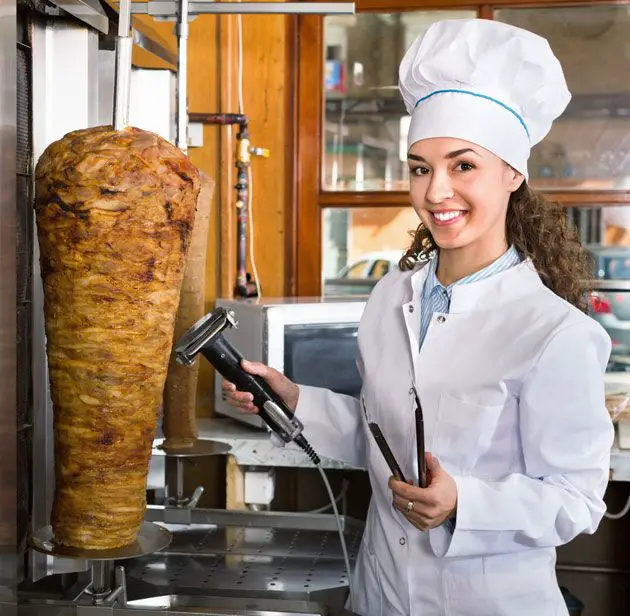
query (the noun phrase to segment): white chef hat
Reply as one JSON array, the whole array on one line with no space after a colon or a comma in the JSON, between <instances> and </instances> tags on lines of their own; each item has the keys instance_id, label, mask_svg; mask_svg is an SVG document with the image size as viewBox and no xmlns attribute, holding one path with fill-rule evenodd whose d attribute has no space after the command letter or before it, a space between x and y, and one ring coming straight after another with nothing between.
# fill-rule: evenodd
<instances>
[{"instance_id":1,"label":"white chef hat","mask_svg":"<svg viewBox=\"0 0 630 616\"><path fill-rule=\"evenodd\" d=\"M527 163L531 147L543 139L549 131L553 122L565 109L571 98L560 64L545 39L528 31L496 21L481 19L442 20L431 25L424 34L417 38L405 54L399 69L399 87L411 118L408 136L408 147L422 139L434 137L452 137L472 142L494 153L527 178Z\"/></svg>"}]
</instances>

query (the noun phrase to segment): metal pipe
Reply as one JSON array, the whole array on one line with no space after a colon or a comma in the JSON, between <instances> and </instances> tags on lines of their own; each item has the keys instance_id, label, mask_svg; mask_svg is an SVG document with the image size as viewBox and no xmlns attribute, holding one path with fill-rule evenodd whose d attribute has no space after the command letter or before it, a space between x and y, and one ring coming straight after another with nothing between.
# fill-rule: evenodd
<instances>
[{"instance_id":1,"label":"metal pipe","mask_svg":"<svg viewBox=\"0 0 630 616\"><path fill-rule=\"evenodd\" d=\"M121 0L119 11L119 24L116 45L115 72L114 109L113 125L115 130L121 130L129 125L129 107L132 51L133 40L130 34L131 14L131 0Z\"/></svg>"},{"instance_id":2,"label":"metal pipe","mask_svg":"<svg viewBox=\"0 0 630 616\"><path fill-rule=\"evenodd\" d=\"M96 560L92 562L92 576L91 593L95 600L108 595L111 591L111 572L112 562L104 560Z\"/></svg>"},{"instance_id":3,"label":"metal pipe","mask_svg":"<svg viewBox=\"0 0 630 616\"><path fill-rule=\"evenodd\" d=\"M187 134L187 45L189 29L188 20L188 14L189 4L188 0L178 0L178 18L177 29L178 51L177 74L177 146L184 152L186 152L188 143Z\"/></svg>"},{"instance_id":4,"label":"metal pipe","mask_svg":"<svg viewBox=\"0 0 630 616\"><path fill-rule=\"evenodd\" d=\"M237 275L234 293L238 297L248 297L257 296L256 284L248 283L246 267L247 259L247 230L249 193L248 170L251 161L250 154L250 145L247 116L243 114L218 114L203 114L203 122L212 125L239 125L239 131L236 137L236 158L235 165L237 169L237 182L235 186L236 194L237 222Z\"/></svg>"},{"instance_id":5,"label":"metal pipe","mask_svg":"<svg viewBox=\"0 0 630 616\"><path fill-rule=\"evenodd\" d=\"M176 488L177 500L176 502L178 505L184 503L184 469L183 467L184 463L183 458L179 457L176 460Z\"/></svg>"},{"instance_id":6,"label":"metal pipe","mask_svg":"<svg viewBox=\"0 0 630 616\"><path fill-rule=\"evenodd\" d=\"M355 4L350 2L344 3L326 2L207 2L194 1L191 5L190 15L205 14L311 14L330 15L355 14ZM132 6L133 13L140 14L147 14L157 17L175 17L177 8L175 0L151 0L147 2L134 2Z\"/></svg>"}]
</instances>

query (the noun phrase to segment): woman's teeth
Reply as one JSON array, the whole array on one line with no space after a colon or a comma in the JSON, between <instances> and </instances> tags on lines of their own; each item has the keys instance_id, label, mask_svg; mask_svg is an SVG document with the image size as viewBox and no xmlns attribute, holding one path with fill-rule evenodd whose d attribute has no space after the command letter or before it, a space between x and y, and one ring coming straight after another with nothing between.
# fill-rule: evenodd
<instances>
[{"instance_id":1,"label":"woman's teeth","mask_svg":"<svg viewBox=\"0 0 630 616\"><path fill-rule=\"evenodd\" d=\"M447 212L433 212L432 215L436 220L442 222L446 222L457 218L465 213L464 211L449 211Z\"/></svg>"}]
</instances>

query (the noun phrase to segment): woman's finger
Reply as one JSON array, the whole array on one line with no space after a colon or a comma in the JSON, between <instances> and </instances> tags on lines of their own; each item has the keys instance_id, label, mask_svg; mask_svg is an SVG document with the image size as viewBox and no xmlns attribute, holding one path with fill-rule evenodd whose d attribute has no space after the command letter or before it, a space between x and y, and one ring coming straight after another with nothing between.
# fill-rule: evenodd
<instances>
[{"instance_id":1,"label":"woman's finger","mask_svg":"<svg viewBox=\"0 0 630 616\"><path fill-rule=\"evenodd\" d=\"M253 398L252 394L245 392L233 392L226 395L226 399L234 402L238 404L249 403L253 402Z\"/></svg>"},{"instance_id":2,"label":"woman's finger","mask_svg":"<svg viewBox=\"0 0 630 616\"><path fill-rule=\"evenodd\" d=\"M402 513L406 516L414 515L425 521L432 521L434 518L434 507L422 503L417 501L413 501L413 508L411 511L407 511L407 505L410 499L404 499L399 497L395 497L394 502L394 506Z\"/></svg>"},{"instance_id":3,"label":"woman's finger","mask_svg":"<svg viewBox=\"0 0 630 616\"><path fill-rule=\"evenodd\" d=\"M412 524L419 529L424 531L433 527L434 521L423 516L413 513L404 513L405 518Z\"/></svg>"}]
</instances>

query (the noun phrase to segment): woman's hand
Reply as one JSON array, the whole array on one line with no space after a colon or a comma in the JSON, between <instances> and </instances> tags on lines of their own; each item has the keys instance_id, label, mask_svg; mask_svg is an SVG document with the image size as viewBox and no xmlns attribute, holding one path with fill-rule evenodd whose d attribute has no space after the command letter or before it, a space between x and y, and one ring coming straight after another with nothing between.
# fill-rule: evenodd
<instances>
[{"instance_id":1,"label":"woman's hand","mask_svg":"<svg viewBox=\"0 0 630 616\"><path fill-rule=\"evenodd\" d=\"M416 487L397 480L392 477L389 481L389 486L393 493L393 504L413 526L424 532L440 525L455 514L457 505L457 487L454 480L440 465L437 459L427 452L426 457L427 470L430 482L427 488Z\"/></svg>"},{"instance_id":2,"label":"woman's hand","mask_svg":"<svg viewBox=\"0 0 630 616\"><path fill-rule=\"evenodd\" d=\"M294 412L297 406L299 394L299 387L280 372L261 363L244 360L241 363L242 368L250 374L262 377L283 400L290 410ZM253 403L253 397L251 393L237 391L234 384L224 380L222 384L222 388L226 401L231 405L244 412L253 413L257 413L258 409Z\"/></svg>"}]
</instances>

